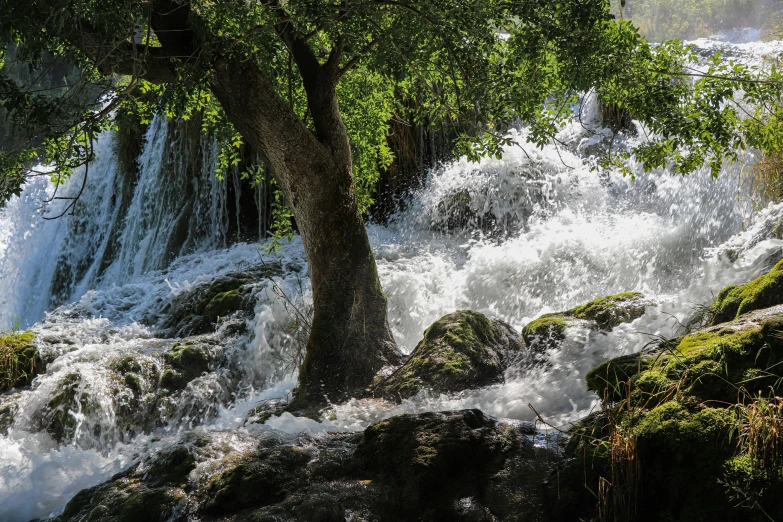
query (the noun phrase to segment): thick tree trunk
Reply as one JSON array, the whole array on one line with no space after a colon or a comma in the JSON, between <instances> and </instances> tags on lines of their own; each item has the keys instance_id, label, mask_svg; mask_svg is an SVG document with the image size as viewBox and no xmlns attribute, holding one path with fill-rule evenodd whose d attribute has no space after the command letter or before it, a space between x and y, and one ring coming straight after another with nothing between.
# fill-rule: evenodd
<instances>
[{"instance_id":1,"label":"thick tree trunk","mask_svg":"<svg viewBox=\"0 0 783 522\"><path fill-rule=\"evenodd\" d=\"M261 154L293 208L308 260L314 300L314 316L304 363L300 371L299 399L311 402L337 401L363 394L377 372L385 365L400 363L401 356L395 345L387 320L387 301L380 284L377 269L363 221L359 213L353 186L350 146L345 128L339 114L335 92L336 78L321 74L325 69L311 71L311 78L304 72L310 106L316 125L316 133L311 132L277 93L254 63L232 60L219 66L213 75L212 88L231 121L249 144Z\"/></svg>"}]
</instances>

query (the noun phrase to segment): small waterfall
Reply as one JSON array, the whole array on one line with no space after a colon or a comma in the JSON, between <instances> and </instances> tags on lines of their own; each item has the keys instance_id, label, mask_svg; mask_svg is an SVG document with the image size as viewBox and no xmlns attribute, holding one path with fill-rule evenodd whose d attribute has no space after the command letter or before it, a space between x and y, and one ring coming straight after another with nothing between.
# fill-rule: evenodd
<instances>
[{"instance_id":1,"label":"small waterfall","mask_svg":"<svg viewBox=\"0 0 783 522\"><path fill-rule=\"evenodd\" d=\"M112 134L102 135L96 143L97 160L86 169L82 168L58 190L48 179L39 178L29 183L20 198L14 198L0 214L0 326L8 328L19 322L25 328L43 317L44 312L79 298L89 290L104 285L122 285L147 272L164 269L181 255L226 247L229 241L229 223L240 223L244 213L264 214L264 187L254 189L257 208L243 209L239 200L229 201L229 184L234 195L246 189L238 173L232 170L226 182L215 176L219 147L214 140L202 137L198 126L184 122L155 118L146 131L142 153L138 160L138 174L121 172L114 158ZM58 200L47 203L52 197L72 197L77 194L85 175L89 177L86 188L71 212L59 219L46 220L60 214L70 202ZM253 237L263 237L262 220Z\"/></svg>"},{"instance_id":2,"label":"small waterfall","mask_svg":"<svg viewBox=\"0 0 783 522\"><path fill-rule=\"evenodd\" d=\"M783 241L773 237L783 216L783 204L753 214L735 166L728 166L716 181L705 172L683 177L663 171L646 174L635 164L636 180L591 170L609 131L599 126L595 98L587 97L581 119L564 128L558 137L565 147L508 147L502 160L486 158L476 164L460 159L431 172L426 186L387 225L367 227L389 303L389 320L399 346L410 353L432 321L457 309L468 308L505 320L518 329L542 313L563 310L603 295L635 290L657 303L641 318L605 334L584 328L569 328L567 341L534 366L523 362L508 370L505 384L449 395L421 394L398 405L359 399L334 407L324 423L284 415L263 426L249 423L254 410L265 401L285 396L295 385L291 358L296 346L291 307L306 309L312 297L301 240L293 239L279 255L262 256L257 241L268 228L263 218L270 193L250 188L236 170L216 178L217 144L200 136L196 125L157 118L148 126L136 173L123 172L114 159L112 134L99 137L96 161L57 190L58 197L76 195L85 174L90 183L71 214L53 222L43 219L64 210L69 201L43 202L54 197L54 185L44 178L35 179L0 212L0 330L17 322L32 329L49 368L29 388L0 395L0 519L16 522L57 514L79 490L99 483L179 437L194 433L224 439L226 453L271 428L282 431L362 429L374 421L399 413L475 407L495 416L531 420L530 403L551 422L567 424L587 414L598 400L584 388L585 371L608 358L637 351L654 335L674 336L696 303L706 303L723 285L750 279L783 255ZM197 313L189 297L213 285L237 280L237 274L251 274L240 282L247 314L230 318L216 332L172 340L178 329L164 327L176 312ZM185 385L164 389L168 356L185 346L199 352L202 365ZM753 55L753 45L731 46L739 54ZM511 137L524 145L526 130L520 127ZM618 146L629 146L635 138L622 138Z\"/></svg>"}]
</instances>

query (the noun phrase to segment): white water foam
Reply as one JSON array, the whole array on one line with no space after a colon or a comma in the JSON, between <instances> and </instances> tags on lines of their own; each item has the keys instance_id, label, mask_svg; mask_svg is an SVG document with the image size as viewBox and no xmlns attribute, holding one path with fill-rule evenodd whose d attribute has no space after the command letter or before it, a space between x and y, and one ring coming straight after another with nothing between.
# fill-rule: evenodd
<instances>
[{"instance_id":1,"label":"white water foam","mask_svg":"<svg viewBox=\"0 0 783 522\"><path fill-rule=\"evenodd\" d=\"M54 189L43 179L32 183L0 213L0 328L18 318L26 325L39 320L52 305L51 284L62 273L77 274L67 285L70 303L32 326L42 344L54 360L29 390L1 396L0 406L11 404L18 408L7 434L0 436L0 519L15 522L57 513L79 489L95 485L186 433L211 434L229 451L242 452L248 441L266 429L289 433L361 428L397 413L477 407L495 416L526 420L536 418L529 405L550 421L565 425L595 408L597 398L584 389L585 371L608 358L640 350L653 336L674 336L697 303L705 303L725 284L751 279L781 255L783 243L768 236L783 212L775 206L757 215L745 231L749 213L736 172L728 168L717 181L704 173L683 178L666 172L638 173L636 181L591 171L592 159L582 157L587 147L601 142L606 132L595 127L595 99L590 99L581 117L591 133L575 122L560 133L570 148L508 149L502 160L458 161L432 174L427 187L391 225L368 227L383 285L389 297L389 317L396 340L406 353L414 349L426 327L443 315L462 308L478 310L520 328L542 313L562 310L603 295L636 289L658 303L642 317L607 334L573 327L561 347L546 354L544 363L531 366L524 361L508 370L505 384L445 397L424 393L398 405L376 400L355 400L331 409L330 420L320 423L286 414L272 419L263 427L246 425L252 410L267 400L287 396L295 384L295 376L285 371L292 340L285 329L290 311L275 293L275 284L305 307L311 298L301 241L287 244L282 258L283 275L255 286L256 310L247 337L216 334L224 357L221 368L190 383L162 427L127 440L111 429L121 397L112 396L117 375L105 369L123 354L136 353L153 358L174 340L157 339L154 331L168 298L234 271L241 271L260 263L258 244L221 248L225 232L224 189L209 176L198 181L196 206L189 208L198 231L189 247L167 260L173 223L186 211L179 207L169 214L164 172L174 159L165 157L170 134L164 121L156 121L150 128L141 162L142 172L124 216L111 201L117 181L109 136L98 142L98 162L90 168L98 182L90 186L83 209L67 221L43 222L38 206ZM81 396L94 398L89 414L76 403L64 410L81 424L74 437L59 444L34 422L59 389L62 379L78 373ZM199 473L211 473L225 453L217 453L199 465ZM108 264L99 262L118 229L118 248ZM204 146L202 163L212 170L214 149ZM81 268L57 273L57 265ZM462 216L452 220L455 204ZM514 135L524 143L524 129Z\"/></svg>"}]
</instances>

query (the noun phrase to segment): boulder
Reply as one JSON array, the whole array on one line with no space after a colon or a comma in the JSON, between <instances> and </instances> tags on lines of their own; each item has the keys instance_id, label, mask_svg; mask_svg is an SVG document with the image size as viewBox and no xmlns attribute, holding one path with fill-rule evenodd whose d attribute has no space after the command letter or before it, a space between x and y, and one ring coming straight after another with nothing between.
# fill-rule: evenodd
<instances>
[{"instance_id":1,"label":"boulder","mask_svg":"<svg viewBox=\"0 0 783 522\"><path fill-rule=\"evenodd\" d=\"M162 308L162 319L158 325L162 337L184 337L204 334L215 331L218 321L238 313L250 316L254 312L255 304L253 293L254 285L282 273L282 266L278 263L271 263L251 268L242 272L234 272L217 278L207 283L199 284L175 294ZM154 324L158 322L158 316L146 320Z\"/></svg>"},{"instance_id":2,"label":"boulder","mask_svg":"<svg viewBox=\"0 0 783 522\"><path fill-rule=\"evenodd\" d=\"M780 261L767 273L744 285L732 285L721 290L714 302L706 311L707 324L713 325L732 320L748 312L769 307L783 303L783 261Z\"/></svg>"},{"instance_id":3,"label":"boulder","mask_svg":"<svg viewBox=\"0 0 783 522\"><path fill-rule=\"evenodd\" d=\"M642 294L635 292L626 292L619 294L598 298L585 304L560 313L546 314L532 321L524 327L522 334L526 342L534 349L546 349L556 345L565 338L565 329L574 322L588 322L594 329L608 332L622 323L631 322L644 314L647 305L652 304Z\"/></svg>"},{"instance_id":4,"label":"boulder","mask_svg":"<svg viewBox=\"0 0 783 522\"><path fill-rule=\"evenodd\" d=\"M399 400L413 396L424 388L438 393L449 393L504 382L504 372L510 361L525 345L521 337L509 326L501 321L489 319L480 313L463 310L444 316L427 329L423 338L403 365L374 388L375 395Z\"/></svg>"},{"instance_id":5,"label":"boulder","mask_svg":"<svg viewBox=\"0 0 783 522\"><path fill-rule=\"evenodd\" d=\"M551 437L546 444L535 443L544 439L530 423L504 423L474 410L396 416L356 433L340 433L291 439L268 432L257 433L254 447L240 454L228 453L220 464L211 460L209 475L193 475L193 470L204 460L213 459L220 442L191 436L96 487L80 492L52 522L119 522L142 520L149 522L204 520L215 522L284 521L319 522L369 521L386 522L412 520L470 522L475 521L548 522L554 501L548 481L555 475L563 445Z\"/></svg>"}]
</instances>

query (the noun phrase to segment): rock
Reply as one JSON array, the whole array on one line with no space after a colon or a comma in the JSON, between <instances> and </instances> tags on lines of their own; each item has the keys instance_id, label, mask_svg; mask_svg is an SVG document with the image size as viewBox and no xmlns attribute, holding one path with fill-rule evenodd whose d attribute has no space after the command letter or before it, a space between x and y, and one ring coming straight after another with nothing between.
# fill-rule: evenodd
<instances>
[{"instance_id":1,"label":"rock","mask_svg":"<svg viewBox=\"0 0 783 522\"><path fill-rule=\"evenodd\" d=\"M645 313L645 307L652 303L644 299L642 294L634 292L626 292L619 294L598 298L585 304L560 313L546 314L531 322L524 327L522 334L526 342L535 349L545 349L553 346L565 338L565 331L569 324L575 321L590 321L595 329L603 331L610 331L620 324L632 321L640 317Z\"/></svg>"},{"instance_id":2,"label":"rock","mask_svg":"<svg viewBox=\"0 0 783 522\"><path fill-rule=\"evenodd\" d=\"M183 488L187 485L189 473L195 468L195 458L186 446L182 445L161 453L150 462L136 464L126 471L114 476L109 482L80 492L68 503L63 513L51 521L94 522L164 522L176 516L175 509L186 497ZM174 520L185 520L181 514Z\"/></svg>"},{"instance_id":3,"label":"rock","mask_svg":"<svg viewBox=\"0 0 783 522\"><path fill-rule=\"evenodd\" d=\"M540 436L531 424L502 423L475 410L396 416L357 433L343 433L288 439L269 433L258 435L255 448L241 454L227 453L219 467L207 475L193 476L192 472L201 462L214 457L219 442L186 439L96 487L80 492L53 522L123 522L131 520L150 522L205 520L216 522L285 521L319 522L419 520L537 522L548 522L552 503L548 486L560 459L561 445L553 438L548 446L534 443L534 438Z\"/></svg>"},{"instance_id":4,"label":"rock","mask_svg":"<svg viewBox=\"0 0 783 522\"><path fill-rule=\"evenodd\" d=\"M635 491L632 504L623 504L634 513L632 519L641 522L664 520L700 521L714 519L735 522L747 520L780 520L783 516L783 505L779 501L783 488L783 455L771 449L782 442L780 431L783 384L777 370L783 362L783 305L744 314L731 322L703 329L680 338L662 342L656 349L611 360L588 372L586 385L604 399L603 409L572 429L573 470L563 470L562 478L579 475L591 489L603 483L606 501L610 506ZM763 441L749 442L753 432L764 432ZM581 512L583 517L594 500L587 499ZM590 462L591 470L585 475L585 460ZM750 504L736 500L753 498Z\"/></svg>"},{"instance_id":5,"label":"rock","mask_svg":"<svg viewBox=\"0 0 783 522\"><path fill-rule=\"evenodd\" d=\"M161 387L171 390L181 390L191 381L209 370L211 358L210 347L205 338L197 338L182 341L174 344L171 350L167 351L163 356L167 366L161 377Z\"/></svg>"},{"instance_id":6,"label":"rock","mask_svg":"<svg viewBox=\"0 0 783 522\"><path fill-rule=\"evenodd\" d=\"M491 320L479 313L463 310L444 316L432 325L404 364L374 389L375 394L397 400L410 397L425 388L438 393L449 393L503 382L505 370L511 357L525 346L523 340L511 327L501 321Z\"/></svg>"},{"instance_id":7,"label":"rock","mask_svg":"<svg viewBox=\"0 0 783 522\"><path fill-rule=\"evenodd\" d=\"M745 313L783 303L783 261L779 261L771 271L744 285L732 285L723 289L706 312L708 325L714 325L734 319Z\"/></svg>"},{"instance_id":8,"label":"rock","mask_svg":"<svg viewBox=\"0 0 783 522\"><path fill-rule=\"evenodd\" d=\"M158 324L162 337L184 337L214 332L217 320L237 314L253 314L255 302L252 296L253 285L282 273L282 266L278 263L271 263L267 265L256 266L246 271L227 274L205 284L200 284L176 294L163 308L163 320ZM153 316L148 322L157 322L158 318Z\"/></svg>"},{"instance_id":9,"label":"rock","mask_svg":"<svg viewBox=\"0 0 783 522\"><path fill-rule=\"evenodd\" d=\"M23 387L29 385L38 373L42 371L44 366L35 343L36 335L28 331L11 333L0 335L0 393L13 388Z\"/></svg>"}]
</instances>

